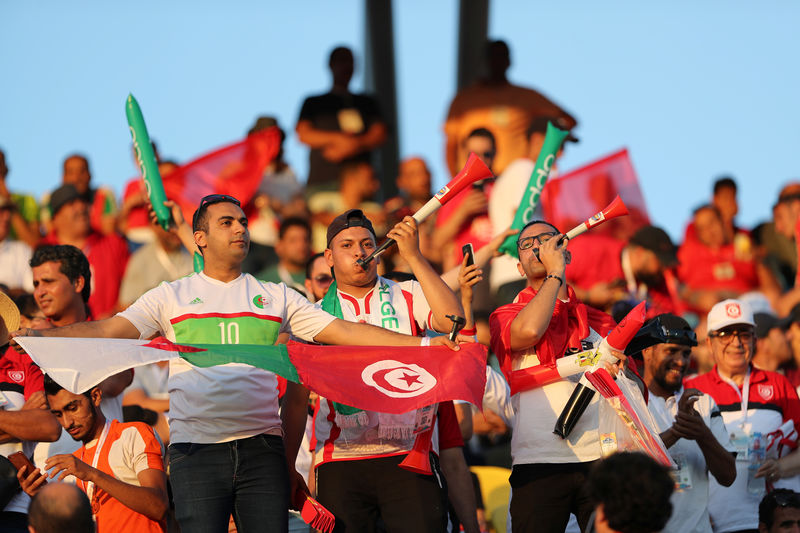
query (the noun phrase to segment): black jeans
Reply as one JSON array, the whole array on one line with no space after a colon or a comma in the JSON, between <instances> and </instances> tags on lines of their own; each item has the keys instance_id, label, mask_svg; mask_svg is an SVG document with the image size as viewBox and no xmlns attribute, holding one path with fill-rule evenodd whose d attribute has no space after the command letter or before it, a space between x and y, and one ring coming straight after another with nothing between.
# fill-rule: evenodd
<instances>
[{"instance_id":1,"label":"black jeans","mask_svg":"<svg viewBox=\"0 0 800 533\"><path fill-rule=\"evenodd\" d=\"M217 533L227 531L231 514L240 533L265 532L286 532L288 528L289 480L282 438L271 435L259 435L253 437L217 444L176 443L169 446L170 477L173 488L176 518L183 533Z\"/></svg>"},{"instance_id":2,"label":"black jeans","mask_svg":"<svg viewBox=\"0 0 800 533\"><path fill-rule=\"evenodd\" d=\"M447 510L441 490L434 476L418 474L403 469L398 466L406 455L370 459L333 461L316 468L318 501L335 514L336 520L335 533L374 533L380 518L387 533L439 533L445 530L447 518Z\"/></svg>"},{"instance_id":3,"label":"black jeans","mask_svg":"<svg viewBox=\"0 0 800 533\"><path fill-rule=\"evenodd\" d=\"M584 531L593 510L586 488L588 474L594 462L581 463L553 464L533 464L515 465L509 479L512 489L512 496L510 508L513 533L563 533L567 525L570 513L576 515L581 531Z\"/></svg>"}]
</instances>

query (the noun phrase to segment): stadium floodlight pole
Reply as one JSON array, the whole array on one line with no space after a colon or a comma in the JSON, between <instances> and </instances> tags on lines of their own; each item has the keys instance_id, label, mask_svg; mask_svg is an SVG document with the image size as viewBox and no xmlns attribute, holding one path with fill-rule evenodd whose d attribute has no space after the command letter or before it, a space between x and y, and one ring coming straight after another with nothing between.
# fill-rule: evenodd
<instances>
[{"instance_id":1,"label":"stadium floodlight pole","mask_svg":"<svg viewBox=\"0 0 800 533\"><path fill-rule=\"evenodd\" d=\"M418 224L422 223L425 219L434 213L443 205L449 201L468 186L476 182L493 177L492 172L475 153L471 153L462 170L446 185L418 210L412 216ZM387 239L382 245L366 257L356 260L362 268L366 269L371 261L396 243L394 239Z\"/></svg>"}]
</instances>

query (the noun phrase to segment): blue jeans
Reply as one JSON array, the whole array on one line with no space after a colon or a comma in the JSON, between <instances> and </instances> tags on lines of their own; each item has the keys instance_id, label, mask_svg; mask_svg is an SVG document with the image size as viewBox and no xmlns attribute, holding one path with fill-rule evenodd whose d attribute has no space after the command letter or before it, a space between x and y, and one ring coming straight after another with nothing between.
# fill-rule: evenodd
<instances>
[{"instance_id":1,"label":"blue jeans","mask_svg":"<svg viewBox=\"0 0 800 533\"><path fill-rule=\"evenodd\" d=\"M268 532L287 532L287 513L289 502L289 480L282 438L270 435L259 435L253 437L217 444L176 443L169 446L170 474L174 497L176 518L183 533L223 533L228 531L229 518L232 514L239 533Z\"/></svg>"}]
</instances>

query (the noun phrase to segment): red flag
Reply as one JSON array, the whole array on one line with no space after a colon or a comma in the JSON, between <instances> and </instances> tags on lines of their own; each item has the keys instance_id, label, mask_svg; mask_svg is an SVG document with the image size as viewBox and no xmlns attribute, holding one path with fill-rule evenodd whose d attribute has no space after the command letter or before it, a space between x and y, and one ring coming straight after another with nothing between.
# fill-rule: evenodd
<instances>
[{"instance_id":1,"label":"red flag","mask_svg":"<svg viewBox=\"0 0 800 533\"><path fill-rule=\"evenodd\" d=\"M649 218L643 195L639 186L638 179L626 149L622 150L548 181L543 190L541 201L545 219L565 231L584 221L589 214L598 212L608 205L616 195L620 196L629 210L629 215L612 220L593 230L593 234L603 234L625 242L639 227L650 224Z\"/></svg>"},{"instance_id":2,"label":"red flag","mask_svg":"<svg viewBox=\"0 0 800 533\"><path fill-rule=\"evenodd\" d=\"M250 135L242 141L226 146L183 165L163 178L166 196L180 205L186 220L190 220L203 197L209 194L220 193L230 195L241 201L243 207L249 202L257 189L267 165L277 156L280 146L280 135L277 126Z\"/></svg>"},{"instance_id":3,"label":"red flag","mask_svg":"<svg viewBox=\"0 0 800 533\"><path fill-rule=\"evenodd\" d=\"M39 366L66 389L80 394L108 377L128 368L179 357L196 366L204 368L232 363L246 364L272 372L294 382L299 383L336 402L362 409L398 414L448 400L464 400L481 407L486 377L486 347L476 343L463 344L458 352L445 347L318 346L293 342L288 345L202 344L175 344L161 337L152 341L121 339L21 337L19 343Z\"/></svg>"},{"instance_id":4,"label":"red flag","mask_svg":"<svg viewBox=\"0 0 800 533\"><path fill-rule=\"evenodd\" d=\"M202 198L207 195L218 193L230 195L238 199L244 208L251 200L259 185L266 168L277 155L280 148L280 133L277 127L270 128L251 134L243 140L220 148L182 165L162 176L166 197L180 204L185 220L190 221ZM146 207L138 207L133 209L128 217L129 227L149 226ZM140 176L126 183L125 197L145 190Z\"/></svg>"},{"instance_id":5,"label":"red flag","mask_svg":"<svg viewBox=\"0 0 800 533\"><path fill-rule=\"evenodd\" d=\"M393 347L327 346L322 349L318 346L295 343L289 343L289 356L298 373L303 385L321 395L347 405L387 413L403 413L442 401L459 399L481 407L486 377L486 348L478 343L463 344L457 353L446 347Z\"/></svg>"}]
</instances>

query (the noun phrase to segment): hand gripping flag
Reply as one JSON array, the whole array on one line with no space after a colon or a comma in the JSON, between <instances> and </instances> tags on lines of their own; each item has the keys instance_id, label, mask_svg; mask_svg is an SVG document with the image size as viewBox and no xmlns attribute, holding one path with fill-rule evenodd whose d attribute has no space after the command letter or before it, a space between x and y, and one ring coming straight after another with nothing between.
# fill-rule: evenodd
<instances>
[{"instance_id":1,"label":"hand gripping flag","mask_svg":"<svg viewBox=\"0 0 800 533\"><path fill-rule=\"evenodd\" d=\"M177 345L162 337L151 341L122 339L67 338L51 337L16 337L17 341L45 373L72 393L82 393L108 377L124 370L160 361L181 358L198 367L207 367L226 364L245 364L272 372L294 382L299 383L329 399L362 409L398 414L448 400L464 400L481 407L485 384L486 348L476 343L463 344L460 351L455 352L446 347L321 346L296 343L273 346L235 344L213 345Z\"/></svg>"}]
</instances>

